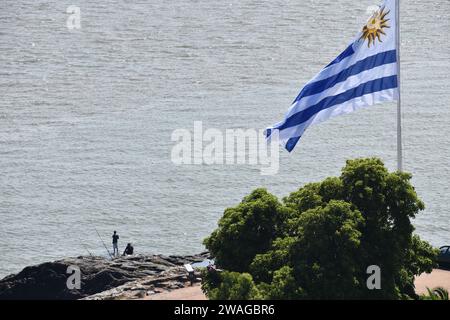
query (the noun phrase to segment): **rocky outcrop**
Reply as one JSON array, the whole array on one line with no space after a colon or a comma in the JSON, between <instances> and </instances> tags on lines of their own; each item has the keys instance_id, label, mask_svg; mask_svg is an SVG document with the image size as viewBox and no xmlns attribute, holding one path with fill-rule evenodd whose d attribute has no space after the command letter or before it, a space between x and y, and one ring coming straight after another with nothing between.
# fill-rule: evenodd
<instances>
[{"instance_id":1,"label":"rocky outcrop","mask_svg":"<svg viewBox=\"0 0 450 320\"><path fill-rule=\"evenodd\" d=\"M111 260L100 257L83 257L71 258L45 263L39 265L27 267L17 274L8 276L0 281L0 299L80 299L106 291L118 288L115 292L117 297L127 291L137 291L129 289L142 285L146 288L137 290L138 294L149 293L165 286L179 286L186 280L186 271L181 266L187 263L201 262L209 257L207 252L199 255L186 256L140 255L118 258ZM67 272L69 266L74 266L79 268L81 272L81 284L80 289L68 289L67 280L71 274ZM107 293L103 297L111 299L115 294Z\"/></svg>"},{"instance_id":2,"label":"rocky outcrop","mask_svg":"<svg viewBox=\"0 0 450 320\"><path fill-rule=\"evenodd\" d=\"M152 275L128 282L123 285L84 298L81 300L123 300L140 299L157 294L182 288L189 286L191 284L187 276L186 271L183 267L173 267L156 275ZM194 282L200 281L199 274L197 270Z\"/></svg>"}]
</instances>

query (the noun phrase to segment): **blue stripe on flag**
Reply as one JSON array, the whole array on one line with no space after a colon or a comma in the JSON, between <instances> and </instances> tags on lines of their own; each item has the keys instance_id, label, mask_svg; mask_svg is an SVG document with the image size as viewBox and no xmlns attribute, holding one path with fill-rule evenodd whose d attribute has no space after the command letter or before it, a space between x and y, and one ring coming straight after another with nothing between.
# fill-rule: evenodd
<instances>
[{"instance_id":1,"label":"blue stripe on flag","mask_svg":"<svg viewBox=\"0 0 450 320\"><path fill-rule=\"evenodd\" d=\"M285 148L286 148L288 152L292 152L292 150L293 150L300 139L302 137L296 137L294 138L290 138L287 142Z\"/></svg>"},{"instance_id":2,"label":"blue stripe on flag","mask_svg":"<svg viewBox=\"0 0 450 320\"><path fill-rule=\"evenodd\" d=\"M348 47L334 60L325 67L328 67L332 65L340 62L346 58L354 54L355 52L353 48L353 43Z\"/></svg>"},{"instance_id":3,"label":"blue stripe on flag","mask_svg":"<svg viewBox=\"0 0 450 320\"><path fill-rule=\"evenodd\" d=\"M325 91L325 90L334 86L338 83L342 82L346 80L350 77L354 75L358 74L364 71L372 69L379 66L396 62L397 60L396 50L392 50L390 51L386 51L369 57L358 62L346 69L333 76L326 79L315 82L305 86L296 99L295 99L294 103L300 100L301 98L319 93Z\"/></svg>"},{"instance_id":4,"label":"blue stripe on flag","mask_svg":"<svg viewBox=\"0 0 450 320\"><path fill-rule=\"evenodd\" d=\"M343 93L325 98L318 103L289 117L280 127L274 128L281 131L288 128L299 125L309 120L313 116L319 112L330 107L334 106L364 95L389 89L396 88L397 86L397 75L385 77L364 83Z\"/></svg>"}]
</instances>

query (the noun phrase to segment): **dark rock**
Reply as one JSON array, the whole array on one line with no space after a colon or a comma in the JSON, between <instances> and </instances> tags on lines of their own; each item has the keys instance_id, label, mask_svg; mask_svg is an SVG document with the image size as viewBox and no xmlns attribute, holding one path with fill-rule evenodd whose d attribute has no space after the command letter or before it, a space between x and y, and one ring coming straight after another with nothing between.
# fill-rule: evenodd
<instances>
[{"instance_id":1,"label":"dark rock","mask_svg":"<svg viewBox=\"0 0 450 320\"><path fill-rule=\"evenodd\" d=\"M202 261L208 257L208 252L197 255L185 256L141 255L117 258L112 261L101 257L85 257L69 258L53 262L44 263L39 265L27 267L17 274L8 276L0 281L0 299L78 299L115 288L129 282L161 273L170 269L184 264ZM76 266L80 268L81 274L81 287L78 291L68 289L66 283L68 278L71 274L66 272L69 266Z\"/></svg>"}]
</instances>

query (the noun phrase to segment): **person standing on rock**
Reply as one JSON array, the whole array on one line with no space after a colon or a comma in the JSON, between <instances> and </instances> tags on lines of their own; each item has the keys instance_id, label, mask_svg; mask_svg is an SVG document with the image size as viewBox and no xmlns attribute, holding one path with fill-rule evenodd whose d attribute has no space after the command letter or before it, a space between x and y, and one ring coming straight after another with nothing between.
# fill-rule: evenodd
<instances>
[{"instance_id":1,"label":"person standing on rock","mask_svg":"<svg viewBox=\"0 0 450 320\"><path fill-rule=\"evenodd\" d=\"M112 236L113 252L113 256L117 256L119 255L118 244L119 236L115 230Z\"/></svg>"}]
</instances>

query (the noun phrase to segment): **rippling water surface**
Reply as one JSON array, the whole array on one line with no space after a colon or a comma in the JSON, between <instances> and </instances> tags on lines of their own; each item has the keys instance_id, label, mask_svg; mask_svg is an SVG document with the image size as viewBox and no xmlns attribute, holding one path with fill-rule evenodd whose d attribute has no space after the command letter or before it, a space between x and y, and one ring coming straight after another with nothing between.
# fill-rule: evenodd
<instances>
[{"instance_id":1,"label":"rippling water surface","mask_svg":"<svg viewBox=\"0 0 450 320\"><path fill-rule=\"evenodd\" d=\"M172 131L179 128L193 129L193 122L201 120L206 128L263 128L281 119L300 87L344 48L367 19L367 6L377 4L374 0L255 1L245 0L146 1L116 0L87 1L1 0L0 8L0 226L1 276L20 270L23 266L70 255L105 253L94 227L109 245L111 230L118 229L122 243L132 241L137 251L171 254L195 253L202 250L201 240L212 231L225 208L234 205L253 188L263 186L282 197L305 183L338 174L348 158L363 156L382 157L391 170L396 166L395 103L380 105L332 120L308 130L293 155L282 153L280 174L268 177L260 176L259 168L248 166L174 166L170 159ZM405 168L414 174L414 183L427 208L415 221L418 233L435 245L450 244L449 204L450 176L449 162L450 154L450 95L448 76L450 69L450 1L410 1L403 1L402 20ZM81 30L71 30L66 27L68 5L78 5L81 9Z\"/></svg>"}]
</instances>

